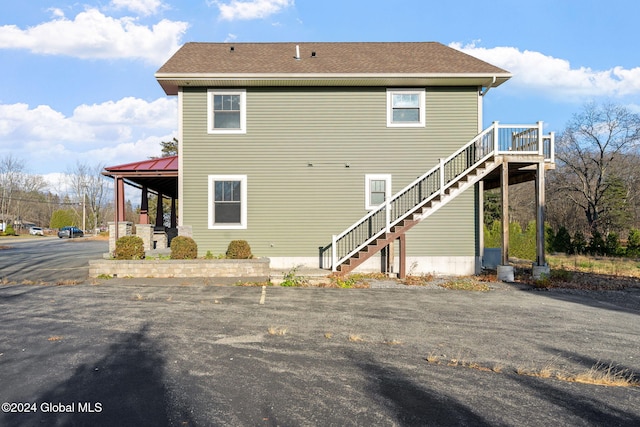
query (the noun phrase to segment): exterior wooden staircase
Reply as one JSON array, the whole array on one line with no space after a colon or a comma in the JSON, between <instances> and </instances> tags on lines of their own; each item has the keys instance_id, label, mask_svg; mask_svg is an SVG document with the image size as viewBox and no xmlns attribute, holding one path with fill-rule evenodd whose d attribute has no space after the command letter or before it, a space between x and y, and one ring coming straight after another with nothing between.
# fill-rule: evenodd
<instances>
[{"instance_id":1,"label":"exterior wooden staircase","mask_svg":"<svg viewBox=\"0 0 640 427\"><path fill-rule=\"evenodd\" d=\"M446 159L441 159L439 164L387 200L378 208L362 218L340 234L333 236L331 244L321 250L320 258L322 265L323 253L331 252L330 261L332 272L348 273L403 235L414 226L434 213L466 190L482 180L505 161L508 156L527 156L553 162L553 134L542 136L542 122L532 126L522 125L499 125L496 121L492 126L482 132Z\"/></svg>"}]
</instances>

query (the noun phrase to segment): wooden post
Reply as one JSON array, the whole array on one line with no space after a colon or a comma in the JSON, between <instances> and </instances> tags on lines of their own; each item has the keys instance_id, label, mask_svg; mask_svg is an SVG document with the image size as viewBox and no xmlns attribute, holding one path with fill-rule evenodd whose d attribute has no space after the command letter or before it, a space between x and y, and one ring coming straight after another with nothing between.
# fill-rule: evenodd
<instances>
[{"instance_id":1,"label":"wooden post","mask_svg":"<svg viewBox=\"0 0 640 427\"><path fill-rule=\"evenodd\" d=\"M155 226L158 227L162 227L164 224L163 200L163 196L162 193L158 192L157 206L156 213L156 217Z\"/></svg>"},{"instance_id":2,"label":"wooden post","mask_svg":"<svg viewBox=\"0 0 640 427\"><path fill-rule=\"evenodd\" d=\"M501 213L502 237L501 265L505 266L509 265L509 217L508 206L509 168L508 160L507 162L504 158L501 168L501 178L500 182L501 186Z\"/></svg>"},{"instance_id":3,"label":"wooden post","mask_svg":"<svg viewBox=\"0 0 640 427\"><path fill-rule=\"evenodd\" d=\"M400 264L398 274L398 279L404 279L406 276L406 236L403 232L398 238L399 244L399 262Z\"/></svg>"},{"instance_id":4,"label":"wooden post","mask_svg":"<svg viewBox=\"0 0 640 427\"><path fill-rule=\"evenodd\" d=\"M545 253L545 237L544 232L545 228L544 224L545 218L545 166L544 162L538 162L537 166L536 181L536 234L537 254L536 265L541 266L546 266Z\"/></svg>"},{"instance_id":5,"label":"wooden post","mask_svg":"<svg viewBox=\"0 0 640 427\"><path fill-rule=\"evenodd\" d=\"M116 224L121 221L125 221L125 205L124 182L124 178L117 175L116 180L116 210L117 214L116 219Z\"/></svg>"},{"instance_id":6,"label":"wooden post","mask_svg":"<svg viewBox=\"0 0 640 427\"><path fill-rule=\"evenodd\" d=\"M171 228L176 228L177 226L176 206L176 199L172 197L171 202L170 224Z\"/></svg>"},{"instance_id":7,"label":"wooden post","mask_svg":"<svg viewBox=\"0 0 640 427\"><path fill-rule=\"evenodd\" d=\"M142 187L141 199L141 203L139 219L139 223L142 224L149 224L148 207L148 188L145 186Z\"/></svg>"}]
</instances>

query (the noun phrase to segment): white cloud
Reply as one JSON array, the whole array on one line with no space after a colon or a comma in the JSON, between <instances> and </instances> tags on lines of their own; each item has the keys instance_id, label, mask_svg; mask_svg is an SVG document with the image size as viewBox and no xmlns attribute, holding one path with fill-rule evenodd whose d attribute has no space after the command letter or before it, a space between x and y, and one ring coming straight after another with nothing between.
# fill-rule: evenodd
<instances>
[{"instance_id":1,"label":"white cloud","mask_svg":"<svg viewBox=\"0 0 640 427\"><path fill-rule=\"evenodd\" d=\"M143 15L151 15L157 13L160 8L165 6L164 5L161 0L112 0L112 5L118 9L127 9L131 11L139 13Z\"/></svg>"},{"instance_id":2,"label":"white cloud","mask_svg":"<svg viewBox=\"0 0 640 427\"><path fill-rule=\"evenodd\" d=\"M217 1L215 3L218 7L220 11L220 18L227 21L261 19L266 18L281 11L283 9L294 5L294 0L259 0L245 1L233 0L229 3L224 3Z\"/></svg>"},{"instance_id":3,"label":"white cloud","mask_svg":"<svg viewBox=\"0 0 640 427\"><path fill-rule=\"evenodd\" d=\"M135 19L130 17L116 18L106 16L96 9L88 9L76 16L74 20L70 20L62 15L57 14L58 18L23 30L14 25L0 26L0 48L11 49L26 49L38 54L67 55L72 57L109 59L116 58L142 59L153 64L161 64L179 48L181 38L189 26L186 22L163 20L150 27L137 24Z\"/></svg>"},{"instance_id":4,"label":"white cloud","mask_svg":"<svg viewBox=\"0 0 640 427\"><path fill-rule=\"evenodd\" d=\"M160 98L150 102L135 98L124 98L117 101L109 101L101 104L83 105L76 108L71 116L67 117L46 105L31 108L25 104L0 104L0 158L6 154L18 152L28 154L29 168L39 173L66 170L68 166L73 166L77 161L95 163L120 164L144 159L154 155L160 155L160 141L170 141L175 135L177 124L177 100L172 98Z\"/></svg>"},{"instance_id":5,"label":"white cloud","mask_svg":"<svg viewBox=\"0 0 640 427\"><path fill-rule=\"evenodd\" d=\"M450 46L509 71L513 74L512 85L522 89L545 93L553 98L611 97L621 97L640 94L640 66L629 70L618 66L608 70L596 70L586 67L572 68L569 61L557 58L533 51L522 51L513 47L482 48L472 44L463 46L459 43L452 43Z\"/></svg>"}]
</instances>

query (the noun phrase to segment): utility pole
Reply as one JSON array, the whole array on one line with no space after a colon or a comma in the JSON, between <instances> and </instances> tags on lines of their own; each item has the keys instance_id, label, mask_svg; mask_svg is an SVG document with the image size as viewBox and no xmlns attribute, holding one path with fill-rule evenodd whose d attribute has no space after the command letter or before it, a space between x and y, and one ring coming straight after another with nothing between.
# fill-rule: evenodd
<instances>
[{"instance_id":1,"label":"utility pole","mask_svg":"<svg viewBox=\"0 0 640 427\"><path fill-rule=\"evenodd\" d=\"M86 230L86 224L85 220L86 216L86 193L83 189L83 195L82 204L83 208L82 225L82 229L84 233Z\"/></svg>"}]
</instances>

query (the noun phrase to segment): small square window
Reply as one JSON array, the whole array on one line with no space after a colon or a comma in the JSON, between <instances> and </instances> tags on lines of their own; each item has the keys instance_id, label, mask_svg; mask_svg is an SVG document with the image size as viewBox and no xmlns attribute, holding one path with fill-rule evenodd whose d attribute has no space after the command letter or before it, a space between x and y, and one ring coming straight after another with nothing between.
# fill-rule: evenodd
<instances>
[{"instance_id":1,"label":"small square window","mask_svg":"<svg viewBox=\"0 0 640 427\"><path fill-rule=\"evenodd\" d=\"M246 133L246 90L208 90L208 133Z\"/></svg>"},{"instance_id":2,"label":"small square window","mask_svg":"<svg viewBox=\"0 0 640 427\"><path fill-rule=\"evenodd\" d=\"M390 198L391 194L391 175L387 174L367 174L365 177L365 210L374 210Z\"/></svg>"},{"instance_id":3,"label":"small square window","mask_svg":"<svg viewBox=\"0 0 640 427\"><path fill-rule=\"evenodd\" d=\"M387 89L387 127L425 127L425 89Z\"/></svg>"},{"instance_id":4,"label":"small square window","mask_svg":"<svg viewBox=\"0 0 640 427\"><path fill-rule=\"evenodd\" d=\"M209 175L209 229L247 229L247 214L246 175Z\"/></svg>"}]
</instances>

